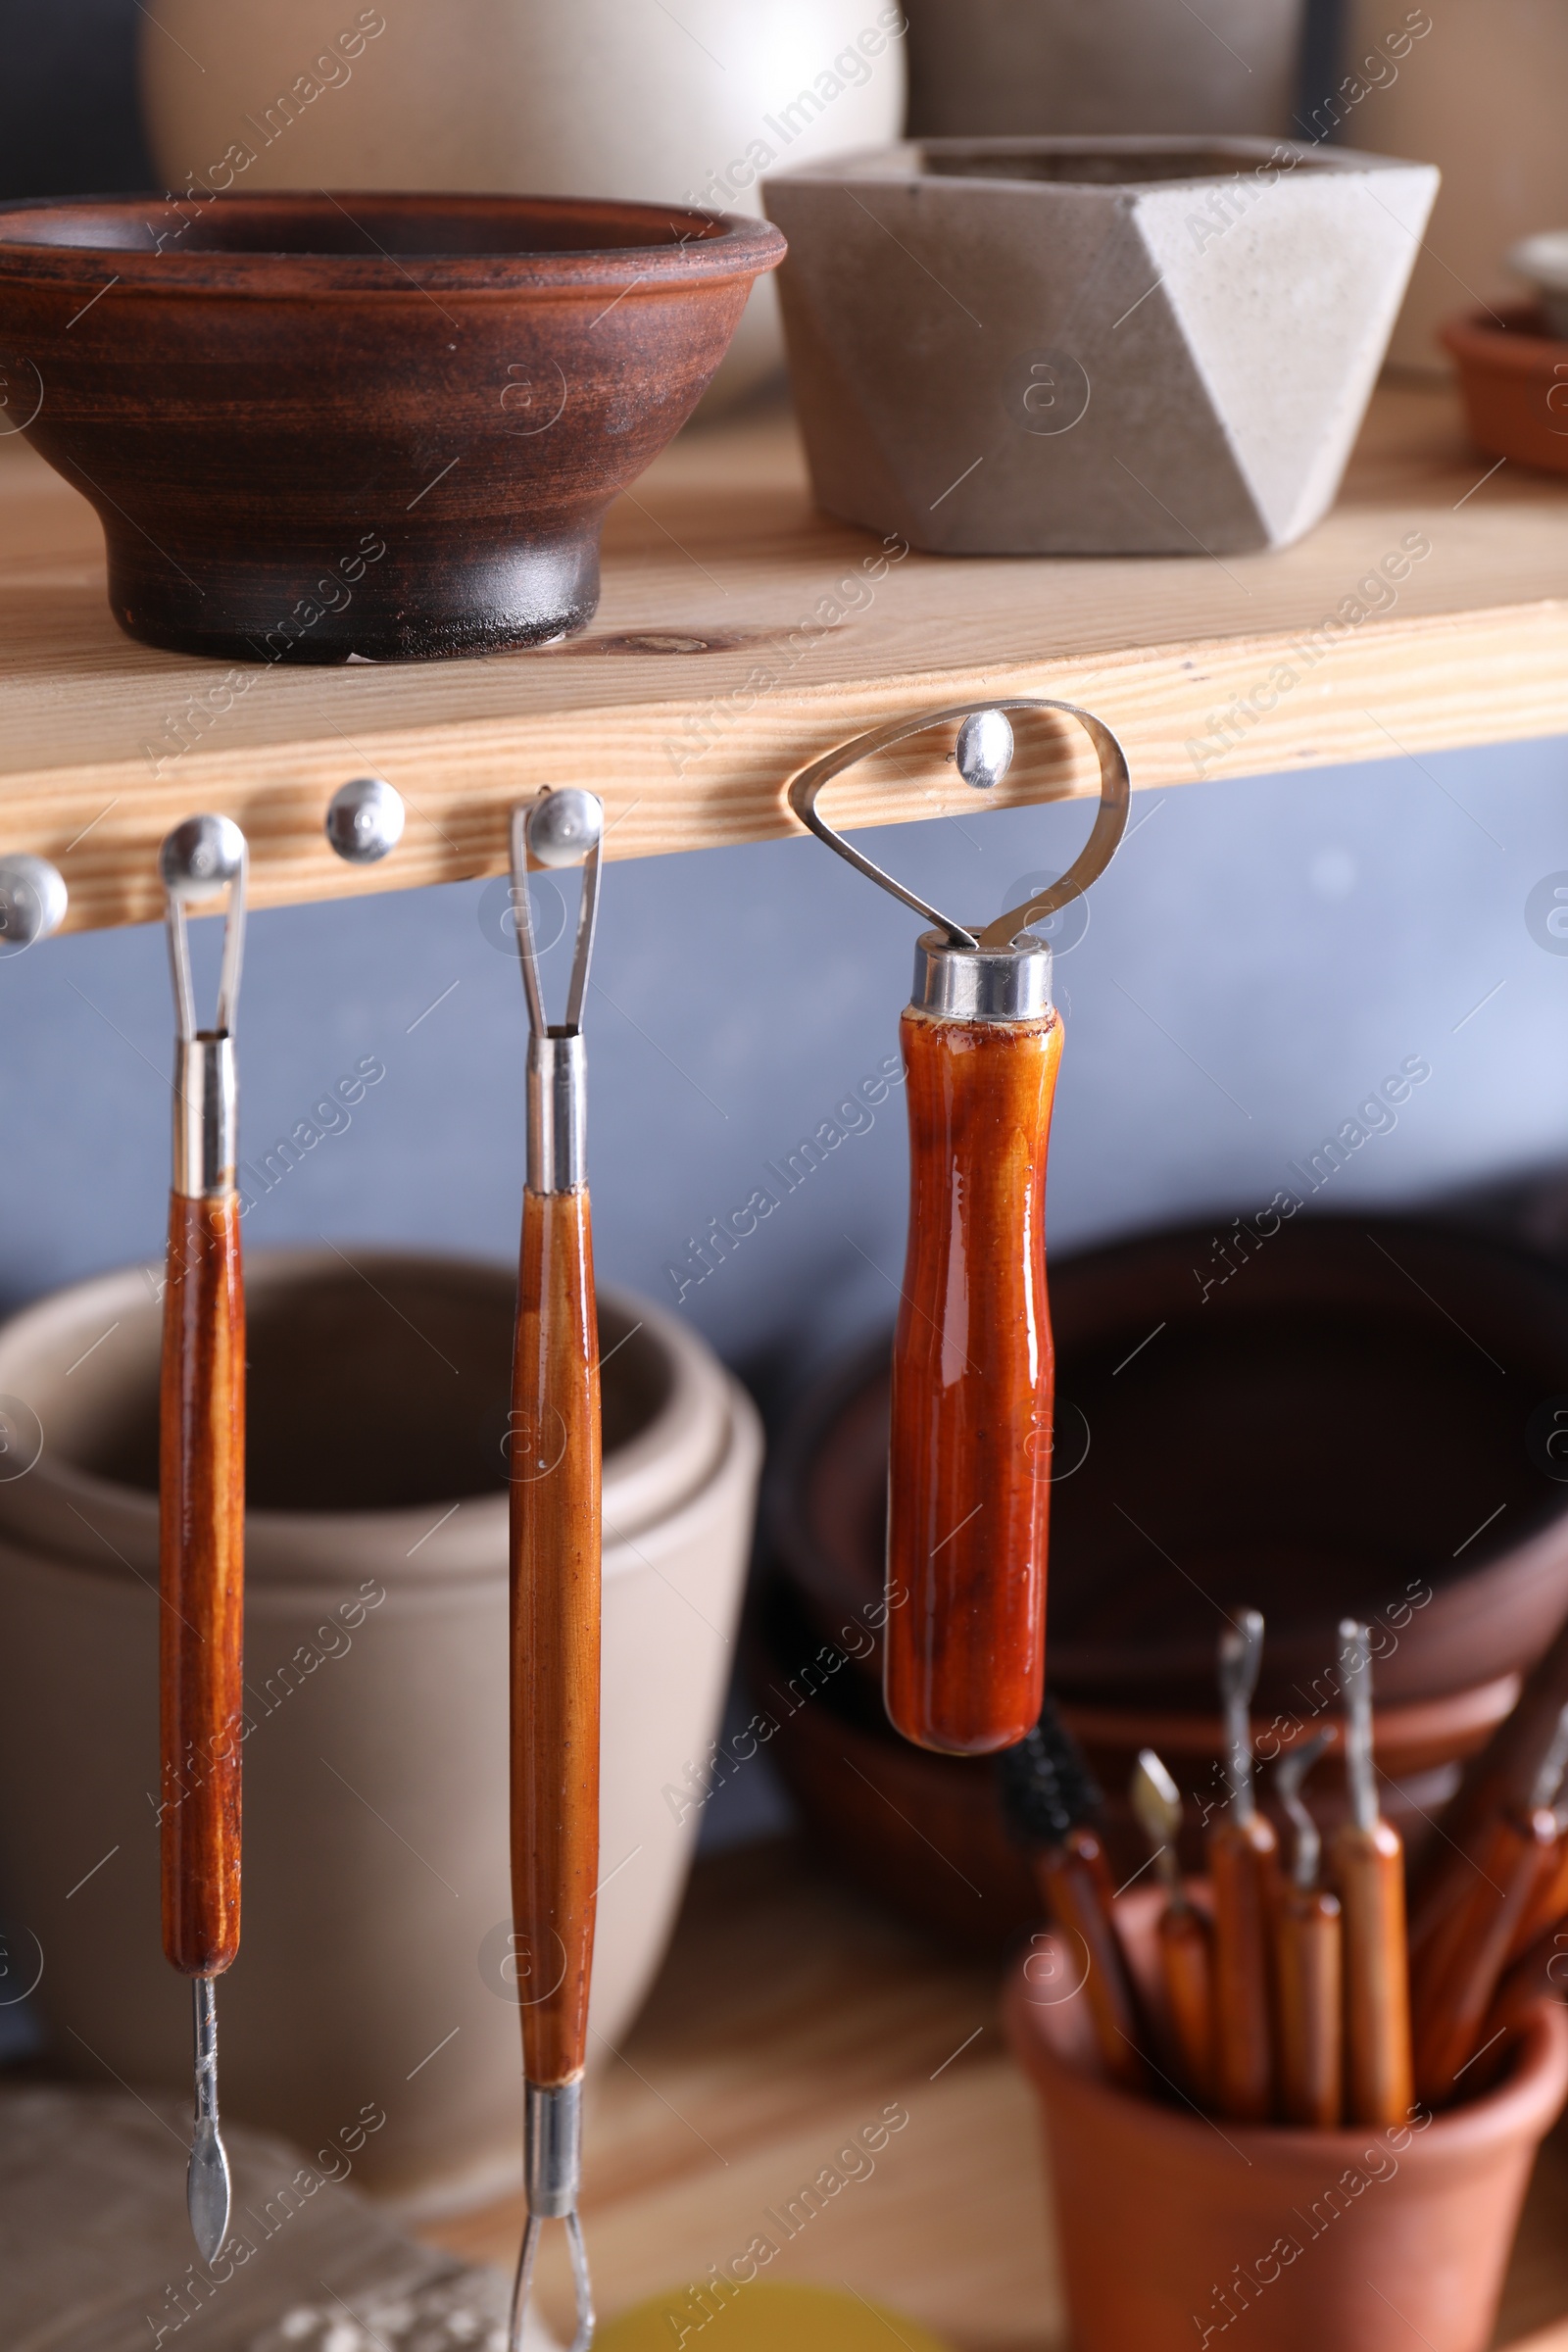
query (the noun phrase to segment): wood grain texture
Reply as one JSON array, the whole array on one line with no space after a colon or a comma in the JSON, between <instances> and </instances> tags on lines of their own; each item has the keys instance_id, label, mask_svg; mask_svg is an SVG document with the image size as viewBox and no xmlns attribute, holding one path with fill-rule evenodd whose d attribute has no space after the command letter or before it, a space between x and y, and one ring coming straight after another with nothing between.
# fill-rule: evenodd
<instances>
[{"instance_id":1,"label":"wood grain texture","mask_svg":"<svg viewBox=\"0 0 1568 2352\"><path fill-rule=\"evenodd\" d=\"M1381 1818L1366 1831L1348 1821L1340 1826L1333 1842L1334 1871L1344 1909L1346 2109L1349 2122L1390 2127L1405 2120L1413 2096L1410 2009L1410 1978L1405 1916L1403 1843L1396 1828Z\"/></svg>"},{"instance_id":2,"label":"wood grain texture","mask_svg":"<svg viewBox=\"0 0 1568 2352\"><path fill-rule=\"evenodd\" d=\"M1050 1120L1062 1039L1061 1020L963 1023L906 1010L901 1026L910 1142L910 1225L893 1354L887 1570L890 1604L885 1670L887 1711L897 1729L919 1746L975 1755L1017 1743L1038 1721L1043 1688L1054 1365L1046 1287L1045 1190Z\"/></svg>"},{"instance_id":3,"label":"wood grain texture","mask_svg":"<svg viewBox=\"0 0 1568 2352\"><path fill-rule=\"evenodd\" d=\"M1207 1840L1214 1926L1215 2093L1220 2112L1243 2121L1265 2121L1272 2115L1276 2081L1273 2025L1273 1924L1278 1892L1278 1843L1272 1826L1260 1812L1244 1822L1225 1817L1214 1822Z\"/></svg>"},{"instance_id":4,"label":"wood grain texture","mask_svg":"<svg viewBox=\"0 0 1568 2352\"><path fill-rule=\"evenodd\" d=\"M1151 2081L1143 2053L1148 2037L1141 2019L1128 1967L1111 1915L1113 1886L1103 1846L1095 1831L1080 1825L1062 1845L1043 1849L1036 1861L1037 1877L1049 1911L1085 1973L1084 1987L1101 2058L1110 2078L1132 2092L1148 2092Z\"/></svg>"},{"instance_id":5,"label":"wood grain texture","mask_svg":"<svg viewBox=\"0 0 1568 2352\"><path fill-rule=\"evenodd\" d=\"M588 1193L581 1189L553 1195L524 1194L511 1440L512 1845L514 1919L526 2077L546 2087L573 2080L584 2068L598 1868L600 1720L601 1448L599 1360Z\"/></svg>"},{"instance_id":6,"label":"wood grain texture","mask_svg":"<svg viewBox=\"0 0 1568 2352\"><path fill-rule=\"evenodd\" d=\"M1411 2021L1415 2089L1433 2106L1445 2104L1454 2093L1456 2079L1480 2048L1482 2025L1492 2005L1513 1935L1554 1851L1557 1823L1549 1807L1498 1816L1468 1890L1452 1907L1415 1957L1411 1973Z\"/></svg>"},{"instance_id":7,"label":"wood grain texture","mask_svg":"<svg viewBox=\"0 0 1568 2352\"><path fill-rule=\"evenodd\" d=\"M612 511L605 531L603 603L591 631L561 645L491 660L321 671L205 662L129 644L110 617L97 518L15 435L0 438L0 851L34 850L59 861L72 891L71 928L155 918L158 840L195 807L232 814L252 841L252 902L267 906L505 872L509 808L542 783L585 783L606 799L610 858L791 836L787 776L845 738L907 710L1003 692L1085 701L1122 736L1138 788L1318 766L1568 731L1568 485L1507 465L1487 483L1446 390L1380 391L1334 513L1295 549L1234 560L964 560L906 556L814 512L798 440L787 416L692 428ZM869 768L835 788L827 813L849 826L973 808L943 745L900 747L902 770ZM404 845L379 866L355 869L331 856L320 833L327 799L350 775L383 773L411 802ZM1092 757L1065 727L1041 725L1027 737L996 806L1098 790ZM1355 597L1412 531L1432 547L1402 579Z\"/></svg>"},{"instance_id":8,"label":"wood grain texture","mask_svg":"<svg viewBox=\"0 0 1568 2352\"><path fill-rule=\"evenodd\" d=\"M231 1965L239 1945L244 1512L244 1314L237 1196L217 1200L171 1199L161 1385L160 1535L161 1842L164 1947L170 1964L186 1975L217 1975Z\"/></svg>"},{"instance_id":9,"label":"wood grain texture","mask_svg":"<svg viewBox=\"0 0 1568 2352\"><path fill-rule=\"evenodd\" d=\"M1335 2127L1341 2120L1343 2068L1342 1920L1340 1901L1328 1890L1288 1885L1281 1891L1275 1944L1278 1996L1278 2109L1283 2123L1324 2129Z\"/></svg>"},{"instance_id":10,"label":"wood grain texture","mask_svg":"<svg viewBox=\"0 0 1568 2352\"><path fill-rule=\"evenodd\" d=\"M1157 1932L1161 1971L1170 2017L1176 2058L1185 2089L1202 2105L1214 2097L1214 2001L1212 1930L1208 1919L1191 1903L1168 1904L1160 1917Z\"/></svg>"},{"instance_id":11,"label":"wood grain texture","mask_svg":"<svg viewBox=\"0 0 1568 2352\"><path fill-rule=\"evenodd\" d=\"M911 2119L877 2159L875 2176L848 2187L781 2251L765 2275L850 2288L911 2316L960 2352L1067 2352L1059 2267L1036 2105L997 2033L998 1970L990 1963L963 1963L874 1905L847 1877L830 1878L810 1852L790 1841L699 1860L663 1968L645 2010L615 2052L600 2051L588 2082L583 2211L599 2306L607 2322L651 2293L703 2278L748 2244L762 2220L892 2100ZM1510 2270L1496 2342L1535 2352L1568 2352L1568 2138L1559 2133L1543 2146ZM424 2225L420 2234L459 2254L506 2268L514 2262L523 2200L516 2193L486 2207ZM547 2231L540 2264L545 2315L563 2343L570 2338L571 2292L561 2232Z\"/></svg>"}]
</instances>

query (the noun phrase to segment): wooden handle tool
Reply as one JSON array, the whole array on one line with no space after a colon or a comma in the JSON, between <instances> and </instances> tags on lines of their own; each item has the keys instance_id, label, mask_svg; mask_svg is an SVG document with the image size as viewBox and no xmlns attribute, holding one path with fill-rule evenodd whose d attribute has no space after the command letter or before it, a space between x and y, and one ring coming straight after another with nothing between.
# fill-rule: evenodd
<instances>
[{"instance_id":1,"label":"wooden handle tool","mask_svg":"<svg viewBox=\"0 0 1568 2352\"><path fill-rule=\"evenodd\" d=\"M206 814L188 819L166 838L160 855L176 1013L173 1161L164 1302L160 1456L160 1642L162 1921L165 1956L194 1983L195 2126L187 2175L187 2207L199 2251L211 2266L226 2238L231 2191L218 2102L216 1979L231 1965L239 1946L244 1513L244 1309L235 1174L237 1096L232 1029L243 949L247 854L244 837L230 819ZM217 1016L211 1031L195 1027L186 908L227 891L227 909Z\"/></svg>"},{"instance_id":2,"label":"wooden handle tool","mask_svg":"<svg viewBox=\"0 0 1568 2352\"><path fill-rule=\"evenodd\" d=\"M1415 2082L1421 2096L1434 2105L1447 2103L1482 2045L1481 2029L1491 2007L1514 1935L1555 1854L1558 1822L1551 1808L1568 1757L1568 1707L1566 1703L1526 1805L1495 1814L1467 1886L1422 1946L1411 1972Z\"/></svg>"},{"instance_id":3,"label":"wooden handle tool","mask_svg":"<svg viewBox=\"0 0 1568 2352\"><path fill-rule=\"evenodd\" d=\"M536 2248L546 2219L565 2221L578 2316L572 2352L585 2352L595 2331L591 2290L579 2219L581 2108L599 1854L601 1496L600 1375L586 1159L586 1068L581 1020L596 920L603 809L596 795L571 788L544 794L513 821L513 901L530 1025L527 1071L527 1173L523 1206L511 1435L512 1875L525 2079L525 2170L528 2211L512 2305L511 2344L521 2352ZM583 865L577 935L564 1023L552 1028L545 1020L527 884L529 855L542 866Z\"/></svg>"},{"instance_id":4,"label":"wooden handle tool","mask_svg":"<svg viewBox=\"0 0 1568 2352\"><path fill-rule=\"evenodd\" d=\"M1280 1896L1276 1936L1279 2113L1284 2123L1328 2130L1340 2123L1343 2101L1342 1909L1338 1896L1317 1883L1322 1841L1317 1826L1300 1795L1301 1784L1328 1745L1331 1734L1326 1730L1286 1752L1275 1771L1275 1788L1295 1832L1294 1849Z\"/></svg>"},{"instance_id":5,"label":"wooden handle tool","mask_svg":"<svg viewBox=\"0 0 1568 2352\"><path fill-rule=\"evenodd\" d=\"M1341 1623L1341 1673L1349 1815L1334 1838L1334 1864L1344 1909L1348 2121L1388 2128L1405 2124L1413 2098L1409 1969L1406 1931L1402 1839L1378 1809L1374 1761L1370 1638L1367 1626L1348 1618Z\"/></svg>"},{"instance_id":6,"label":"wooden handle tool","mask_svg":"<svg viewBox=\"0 0 1568 2352\"><path fill-rule=\"evenodd\" d=\"M1102 2066L1110 2080L1133 2091L1149 2089L1149 2071L1142 2051L1143 2028L1135 1991L1113 1917L1113 1883L1096 1821L1102 1798L1076 1744L1048 1696L1028 1739L997 1757L996 1769L1004 1821L1015 1841L1030 1855L1046 1906L1074 1947L1083 1972L1082 1985Z\"/></svg>"},{"instance_id":7,"label":"wooden handle tool","mask_svg":"<svg viewBox=\"0 0 1568 2352\"><path fill-rule=\"evenodd\" d=\"M1249 1708L1261 1661L1263 1621L1258 1611L1247 1608L1219 1640L1219 1668L1229 1754L1230 1803L1208 1831L1208 1850L1214 1916L1215 2087L1219 2110L1241 2121L1265 2121L1273 2111L1275 2083L1272 2015L1272 1949L1278 1890L1277 1839L1272 1826L1255 1806Z\"/></svg>"},{"instance_id":8,"label":"wooden handle tool","mask_svg":"<svg viewBox=\"0 0 1568 2352\"><path fill-rule=\"evenodd\" d=\"M913 998L902 1021L912 1165L908 1245L894 1351L889 1503L886 1706L894 1727L918 1745L957 1754L993 1753L1022 1741L1038 1718L1044 1684L1048 1504L1053 1462L1053 1357L1046 1289L1044 1219L1047 1141L1063 1031L1051 1000L1052 950L1027 930L1082 893L1107 863L1125 826L1129 778L1120 746L1094 715L1066 704L1013 701L927 712L858 738L807 768L789 787L794 813L848 861L937 926L917 942ZM841 838L815 808L820 789L854 763L944 721L962 720L954 756L964 780L984 789L1000 784L1013 754L1007 710L1062 710L1088 731L1101 760L1102 802L1088 845L1069 872L1039 897L973 931L915 897Z\"/></svg>"},{"instance_id":9,"label":"wooden handle tool","mask_svg":"<svg viewBox=\"0 0 1568 2352\"><path fill-rule=\"evenodd\" d=\"M1147 1838L1166 1890L1166 1901L1157 1924L1158 1948L1175 2059L1182 2084L1200 2104L1211 2101L1214 2094L1214 2029L1212 1935L1209 1922L1188 1897L1179 1857L1184 1809L1179 1789L1160 1757L1150 1748L1140 1751L1129 1786L1129 1803Z\"/></svg>"},{"instance_id":10,"label":"wooden handle tool","mask_svg":"<svg viewBox=\"0 0 1568 2352\"><path fill-rule=\"evenodd\" d=\"M1466 1768L1460 1787L1443 1814L1443 1836L1431 1840L1415 1872L1410 1910L1410 1943L1413 1956L1470 1887L1478 1858L1500 1812L1528 1807L1533 1789L1554 1738L1562 1709L1568 1702L1568 1622L1567 1618L1528 1678L1516 1704Z\"/></svg>"},{"instance_id":11,"label":"wooden handle tool","mask_svg":"<svg viewBox=\"0 0 1568 2352\"><path fill-rule=\"evenodd\" d=\"M1557 1841L1552 1854L1545 1862L1536 1889L1511 1941L1505 1963L1509 1968L1542 1938L1549 1935L1568 1914L1568 1810L1559 1799L1553 1810L1557 1824Z\"/></svg>"}]
</instances>

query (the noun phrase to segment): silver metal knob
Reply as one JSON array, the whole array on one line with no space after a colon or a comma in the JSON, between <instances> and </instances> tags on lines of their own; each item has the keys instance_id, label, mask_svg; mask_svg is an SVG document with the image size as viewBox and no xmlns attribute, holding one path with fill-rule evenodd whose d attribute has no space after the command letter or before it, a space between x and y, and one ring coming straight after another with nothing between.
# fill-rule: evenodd
<instances>
[{"instance_id":1,"label":"silver metal knob","mask_svg":"<svg viewBox=\"0 0 1568 2352\"><path fill-rule=\"evenodd\" d=\"M604 829L604 806L596 795L582 788L570 787L549 791L531 806L525 821L526 850L541 866L563 869L580 863L602 840Z\"/></svg>"},{"instance_id":2,"label":"silver metal knob","mask_svg":"<svg viewBox=\"0 0 1568 2352\"><path fill-rule=\"evenodd\" d=\"M991 790L1001 783L1010 765L1014 751L1014 735L1009 721L1001 710L990 709L971 713L958 729L955 756L958 769L965 782L977 789Z\"/></svg>"},{"instance_id":3,"label":"silver metal knob","mask_svg":"<svg viewBox=\"0 0 1568 2352\"><path fill-rule=\"evenodd\" d=\"M0 858L0 943L12 948L24 948L58 930L68 908L68 887L56 866L40 857L24 853Z\"/></svg>"},{"instance_id":4,"label":"silver metal knob","mask_svg":"<svg viewBox=\"0 0 1568 2352\"><path fill-rule=\"evenodd\" d=\"M171 898L182 904L197 903L217 895L240 875L246 860L246 841L237 823L225 816L204 812L186 819L167 836L160 850L160 875Z\"/></svg>"},{"instance_id":5,"label":"silver metal knob","mask_svg":"<svg viewBox=\"0 0 1568 2352\"><path fill-rule=\"evenodd\" d=\"M340 858L353 864L370 864L386 857L400 844L406 825L405 804L396 789L382 779L363 776L343 784L332 797L325 813L324 830L329 845Z\"/></svg>"}]
</instances>

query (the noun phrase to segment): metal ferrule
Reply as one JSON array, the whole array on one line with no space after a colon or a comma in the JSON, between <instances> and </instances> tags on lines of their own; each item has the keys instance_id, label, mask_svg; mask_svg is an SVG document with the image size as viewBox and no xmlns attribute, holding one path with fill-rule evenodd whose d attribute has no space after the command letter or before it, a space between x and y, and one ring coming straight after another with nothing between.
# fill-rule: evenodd
<instances>
[{"instance_id":1,"label":"metal ferrule","mask_svg":"<svg viewBox=\"0 0 1568 2352\"><path fill-rule=\"evenodd\" d=\"M557 1194L580 1188L586 1181L586 1116L587 1099L585 1044L581 1033L553 1030L544 1035L531 1034L528 1043L526 1086L527 1117L527 1189L535 1194Z\"/></svg>"},{"instance_id":2,"label":"metal ferrule","mask_svg":"<svg viewBox=\"0 0 1568 2352\"><path fill-rule=\"evenodd\" d=\"M582 2081L580 2077L564 2084L547 2087L525 2082L525 2183L529 2214L541 2219L564 2218L576 2211L580 2187Z\"/></svg>"},{"instance_id":3,"label":"metal ferrule","mask_svg":"<svg viewBox=\"0 0 1568 2352\"><path fill-rule=\"evenodd\" d=\"M227 1034L204 1034L176 1041L173 1141L173 1191L188 1199L220 1199L234 1189L237 1149L237 1080L233 1039Z\"/></svg>"},{"instance_id":4,"label":"metal ferrule","mask_svg":"<svg viewBox=\"0 0 1568 2352\"><path fill-rule=\"evenodd\" d=\"M970 949L955 945L940 930L922 934L915 948L914 977L910 1007L937 1018L972 1022L1010 1022L1040 1019L1052 1013L1053 954L1049 946L1026 936L1006 950Z\"/></svg>"}]
</instances>

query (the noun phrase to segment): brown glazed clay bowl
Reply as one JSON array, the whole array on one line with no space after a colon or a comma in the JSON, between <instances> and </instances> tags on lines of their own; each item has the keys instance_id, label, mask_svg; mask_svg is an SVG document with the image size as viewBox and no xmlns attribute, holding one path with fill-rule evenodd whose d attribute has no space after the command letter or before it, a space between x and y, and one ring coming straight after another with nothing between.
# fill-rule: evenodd
<instances>
[{"instance_id":1,"label":"brown glazed clay bowl","mask_svg":"<svg viewBox=\"0 0 1568 2352\"><path fill-rule=\"evenodd\" d=\"M43 457L93 503L106 529L111 608L127 632L151 645L237 661L332 662L486 653L534 644L585 625L599 602L599 533L606 510L684 423L725 352L756 275L778 266L785 242L767 223L676 207L513 196L314 192L213 197L49 199L0 206L0 355L12 416Z\"/></svg>"}]
</instances>

